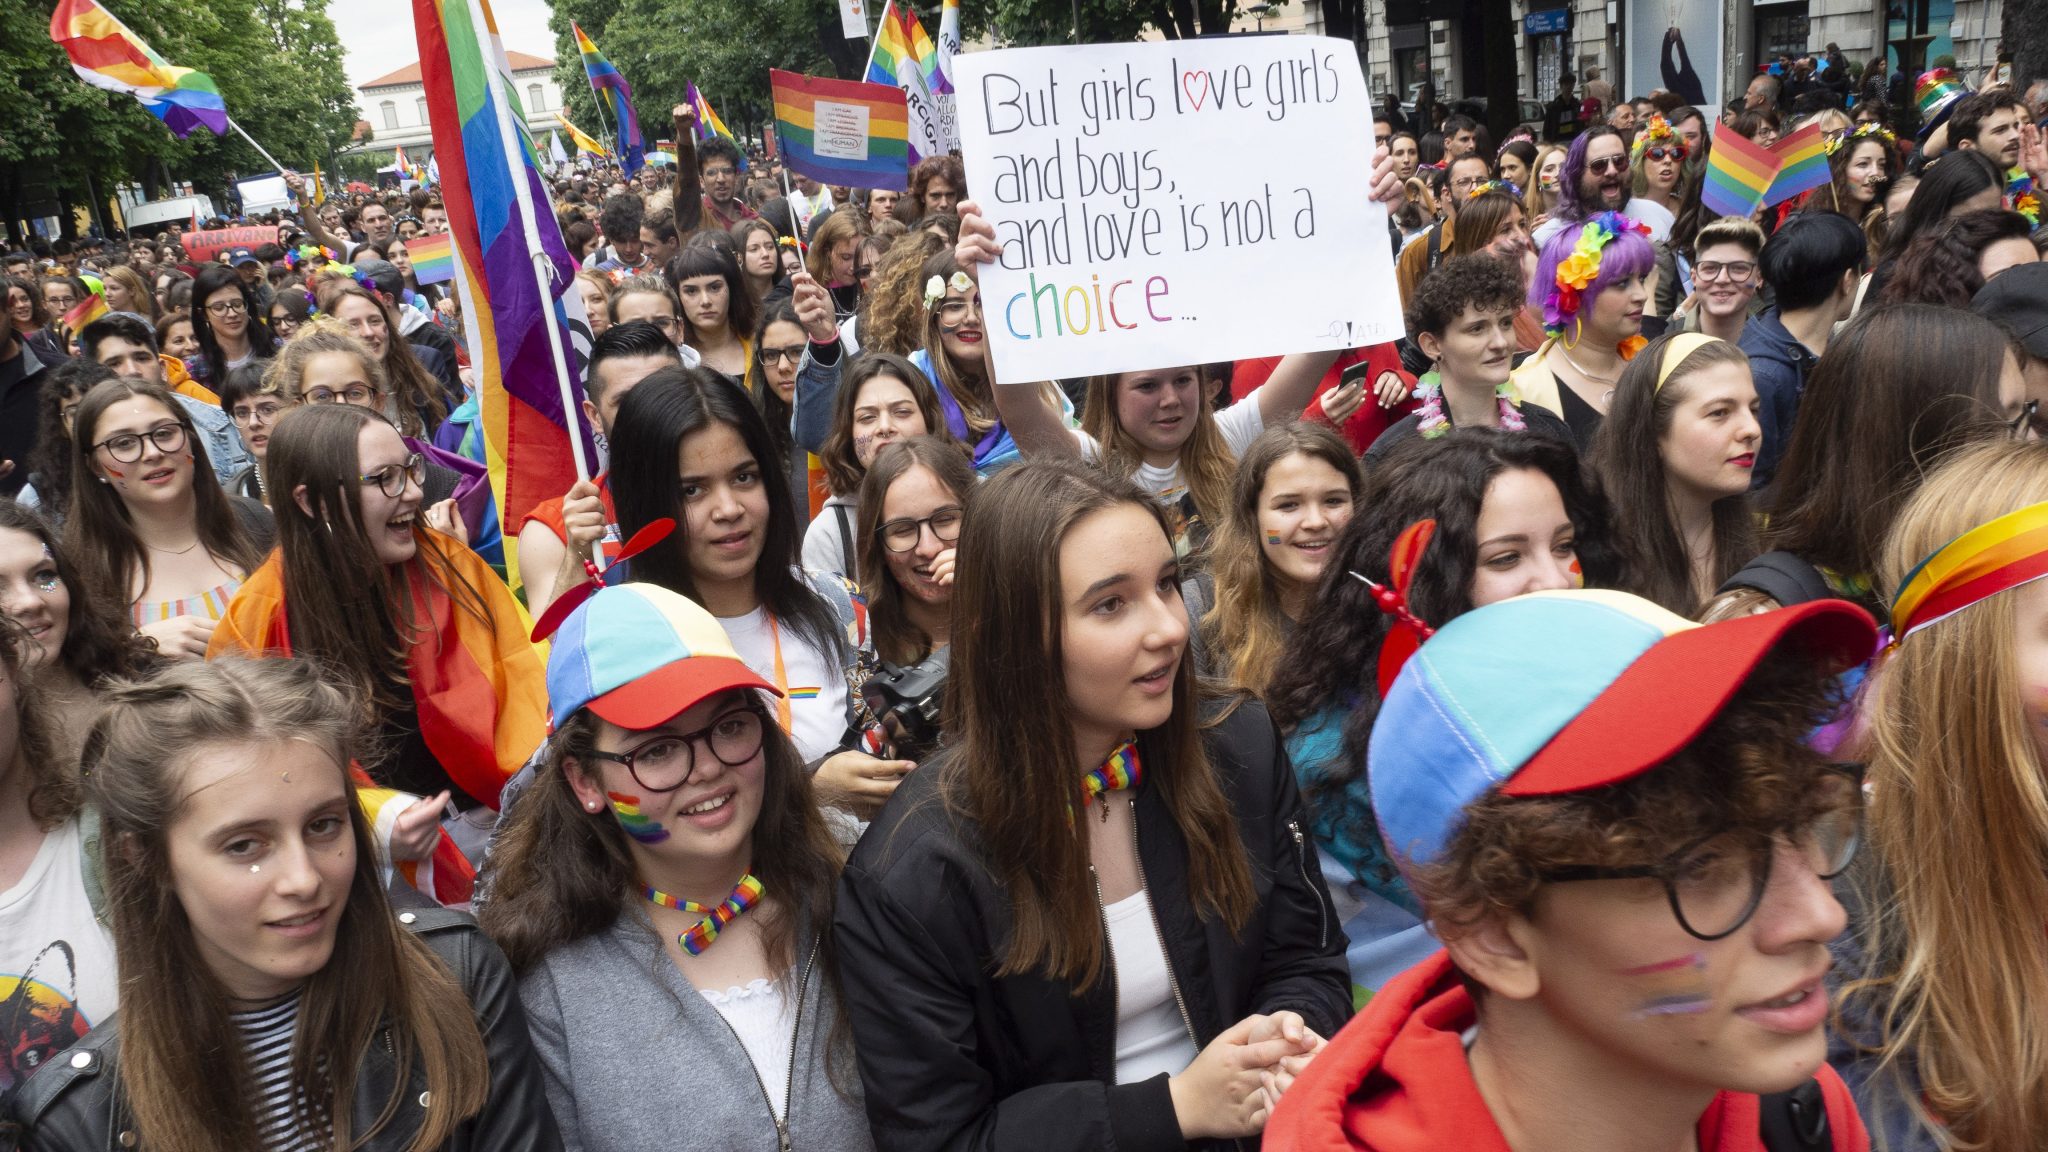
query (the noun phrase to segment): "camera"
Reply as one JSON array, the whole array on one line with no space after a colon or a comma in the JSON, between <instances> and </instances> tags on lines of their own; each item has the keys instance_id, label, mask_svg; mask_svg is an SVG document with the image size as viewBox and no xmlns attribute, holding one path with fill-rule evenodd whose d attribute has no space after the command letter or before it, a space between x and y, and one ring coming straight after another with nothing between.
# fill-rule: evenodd
<instances>
[{"instance_id":1,"label":"camera","mask_svg":"<svg viewBox=\"0 0 2048 1152\"><path fill-rule=\"evenodd\" d=\"M899 666L885 662L862 686L861 693L869 711L891 736L891 753L897 758L920 761L938 748L941 736L940 712L949 666L949 648L941 647L915 665Z\"/></svg>"}]
</instances>

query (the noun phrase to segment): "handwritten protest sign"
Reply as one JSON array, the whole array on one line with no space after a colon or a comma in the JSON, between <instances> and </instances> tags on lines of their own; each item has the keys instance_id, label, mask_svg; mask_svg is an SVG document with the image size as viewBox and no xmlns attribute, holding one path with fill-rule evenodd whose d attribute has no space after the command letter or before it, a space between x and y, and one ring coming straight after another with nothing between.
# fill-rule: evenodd
<instances>
[{"instance_id":1,"label":"handwritten protest sign","mask_svg":"<svg viewBox=\"0 0 2048 1152\"><path fill-rule=\"evenodd\" d=\"M204 263L216 259L220 253L232 248L246 247L253 249L262 245L278 243L278 230L275 225L185 232L178 238L189 259L195 263Z\"/></svg>"},{"instance_id":2,"label":"handwritten protest sign","mask_svg":"<svg viewBox=\"0 0 2048 1152\"><path fill-rule=\"evenodd\" d=\"M996 230L1003 257L980 270L980 288L998 381L1016 382L1384 343L1403 331L1384 206L1369 201L1372 136L1369 98L1352 44L1322 37L1277 36L1008 50L960 55L954 62L968 189Z\"/></svg>"}]
</instances>

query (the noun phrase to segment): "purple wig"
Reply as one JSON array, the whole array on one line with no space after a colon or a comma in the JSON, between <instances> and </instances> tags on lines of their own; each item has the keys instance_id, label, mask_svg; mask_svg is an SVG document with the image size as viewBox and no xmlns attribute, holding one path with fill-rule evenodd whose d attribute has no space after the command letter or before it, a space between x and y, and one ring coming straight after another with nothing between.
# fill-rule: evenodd
<instances>
[{"instance_id":1,"label":"purple wig","mask_svg":"<svg viewBox=\"0 0 2048 1152\"><path fill-rule=\"evenodd\" d=\"M1574 317L1590 309L1601 292L1619 282L1649 274L1655 266L1655 249L1647 236L1637 230L1638 226L1615 213L1602 213L1588 221L1565 226L1543 247L1529 290L1528 302L1531 309L1548 328L1569 324ZM1570 257L1586 227L1596 224L1611 228L1616 234L1601 248L1598 274L1578 295L1578 308L1562 311L1547 306L1556 288L1557 269Z\"/></svg>"},{"instance_id":2,"label":"purple wig","mask_svg":"<svg viewBox=\"0 0 2048 1152\"><path fill-rule=\"evenodd\" d=\"M1627 141L1617 130L1605 125L1596 125L1580 133L1573 141L1568 149L1559 174L1557 200L1553 215L1562 220L1580 220L1600 209L1599 205L1586 206L1580 203L1581 189L1591 142L1596 139L1609 136L1621 139L1624 146L1623 158L1628 156ZM1630 185L1624 181L1623 190L1625 207Z\"/></svg>"}]
</instances>

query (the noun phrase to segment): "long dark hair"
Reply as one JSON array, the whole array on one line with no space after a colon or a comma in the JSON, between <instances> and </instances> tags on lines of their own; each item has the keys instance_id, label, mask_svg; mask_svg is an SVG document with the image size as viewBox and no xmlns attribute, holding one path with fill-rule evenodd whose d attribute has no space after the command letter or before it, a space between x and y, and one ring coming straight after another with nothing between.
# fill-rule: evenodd
<instances>
[{"instance_id":1,"label":"long dark hair","mask_svg":"<svg viewBox=\"0 0 2048 1152\"><path fill-rule=\"evenodd\" d=\"M1144 510L1170 545L1173 536L1160 506L1133 480L1073 461L1044 459L1012 467L984 484L958 545L961 571L984 574L955 586L954 618L974 623L954 634L948 724L952 747L936 767L948 811L976 825L979 849L1009 896L1013 926L999 963L999 975L1038 973L1085 990L1101 976L1107 951L1090 876L1087 842L1073 827L1072 803L1085 765L1077 764L1065 675L1061 549L1067 534L1087 515L1124 505ZM1160 727L1140 733L1148 787L1155 787L1187 844L1188 893L1199 914L1236 932L1244 927L1256 900L1245 846L1204 744L1192 646L1186 647L1175 677L1172 716Z\"/></svg>"},{"instance_id":2,"label":"long dark hair","mask_svg":"<svg viewBox=\"0 0 2048 1152\"><path fill-rule=\"evenodd\" d=\"M1574 530L1575 550L1588 587L1614 587L1622 567L1611 540L1607 504L1584 481L1573 447L1548 437L1489 428L1458 429L1438 439L1405 441L1368 474L1366 494L1335 546L1307 618L1317 625L1295 630L1267 694L1268 708L1284 732L1294 729L1324 707L1344 709L1342 752L1308 791L1311 804L1342 811L1344 787L1366 770L1367 745L1378 711L1377 659L1392 620L1375 603L1371 589L1350 575L1354 571L1385 586L1389 581L1389 554L1399 533L1425 517L1437 520L1435 535L1420 559L1408 597L1408 607L1426 623L1436 627L1472 609L1471 592L1478 554L1477 526L1489 484L1502 473L1520 470L1540 471L1556 486ZM1347 813L1346 817L1370 822L1371 813Z\"/></svg>"},{"instance_id":3,"label":"long dark hair","mask_svg":"<svg viewBox=\"0 0 2048 1152\"><path fill-rule=\"evenodd\" d=\"M846 641L829 608L796 571L799 541L787 473L778 466L774 443L757 407L741 388L711 369L674 366L650 374L627 394L614 420L609 481L622 533L627 540L655 519L674 518L677 527L666 541L631 560L633 578L657 584L702 603L688 561L688 531L677 472L681 444L689 435L717 423L735 430L755 459L768 500L769 513L753 583L757 598L766 609L827 655L844 654Z\"/></svg>"},{"instance_id":4,"label":"long dark hair","mask_svg":"<svg viewBox=\"0 0 2048 1152\"><path fill-rule=\"evenodd\" d=\"M10 619L0 618L0 675L13 689L16 726L14 756L26 772L25 807L33 823L47 833L76 815L83 801L80 782L71 765L58 755L53 718L47 713L40 681L28 674L27 662L32 638ZM10 502L0 501L0 508L14 507Z\"/></svg>"},{"instance_id":5,"label":"long dark hair","mask_svg":"<svg viewBox=\"0 0 2048 1152\"><path fill-rule=\"evenodd\" d=\"M786 468L792 454L803 451L794 444L791 428L793 409L791 403L783 400L769 383L761 358L766 329L777 321L792 324L800 329L804 327L796 315L792 301L785 297L761 310L756 326L751 330L754 386L753 395L776 446L779 461Z\"/></svg>"},{"instance_id":6,"label":"long dark hair","mask_svg":"<svg viewBox=\"0 0 2048 1152\"><path fill-rule=\"evenodd\" d=\"M894 482L919 466L929 471L951 494L963 513L963 528L979 487L977 474L956 440L922 435L886 445L876 456L861 485L856 523L861 586L867 601L871 633L878 656L901 666L921 661L930 654L932 639L909 621L903 602L904 594L889 569L880 530L887 491Z\"/></svg>"},{"instance_id":7,"label":"long dark hair","mask_svg":"<svg viewBox=\"0 0 2048 1152\"><path fill-rule=\"evenodd\" d=\"M29 472L34 482L39 503L59 523L68 519L71 496L71 431L66 428L63 418L64 407L80 398L95 385L116 377L112 370L80 355L67 361L50 372L38 398L37 438L29 458Z\"/></svg>"},{"instance_id":8,"label":"long dark hair","mask_svg":"<svg viewBox=\"0 0 2048 1152\"><path fill-rule=\"evenodd\" d=\"M1703 345L1676 363L1663 387L1657 381L1669 336L1650 344L1629 363L1619 379L1610 411L1598 432L1587 462L1612 509L1615 535L1624 552L1627 570L1620 587L1686 617L1694 615L1700 606L1690 555L1674 518L1668 472L1659 448L1679 404L1688 396L1687 378L1701 370L1728 363L1748 368L1748 358L1736 345L1720 340ZM1715 565L1710 577L1716 588L1756 555L1756 537L1746 493L1716 500L1711 507L1711 533Z\"/></svg>"},{"instance_id":9,"label":"long dark hair","mask_svg":"<svg viewBox=\"0 0 2048 1152\"><path fill-rule=\"evenodd\" d=\"M1949 215L1955 206L1989 189L2004 189L2004 173L1982 150L1970 148L1948 151L1928 164L1899 219L1890 226L1883 255L1886 260L1898 256L1912 238L1924 234Z\"/></svg>"},{"instance_id":10,"label":"long dark hair","mask_svg":"<svg viewBox=\"0 0 2048 1152\"><path fill-rule=\"evenodd\" d=\"M329 962L305 981L291 1053L291 1080L298 1089L293 1118L302 1131L333 1132L334 1147L355 1147L394 1122L414 1071L422 1073L434 1105L405 1147L411 1152L442 1147L485 1105L491 1069L469 997L430 947L398 924L385 892L383 866L347 768L357 746L356 704L309 661L231 658L170 664L149 679L112 685L85 739L80 772L103 819L107 891L120 974L120 1095L136 1119L143 1146L165 1152L258 1147L256 1087L230 1012L228 993L201 955L192 924L175 887L168 832L182 802L182 764L222 746L306 741L319 750L342 777L355 863ZM352 1130L363 1057L380 1033L396 1067L365 1131Z\"/></svg>"},{"instance_id":11,"label":"long dark hair","mask_svg":"<svg viewBox=\"0 0 2048 1152\"><path fill-rule=\"evenodd\" d=\"M70 605L66 620L66 640L55 660L87 687L95 686L107 677L131 675L149 662L149 653L124 614L98 596L84 582L74 561L62 546L49 522L35 510L10 500L0 502L0 530L20 531L37 539L50 556L58 578L68 592Z\"/></svg>"},{"instance_id":12,"label":"long dark hair","mask_svg":"<svg viewBox=\"0 0 2048 1152\"><path fill-rule=\"evenodd\" d=\"M1926 232L1907 241L1877 304L1920 303L1968 311L1975 294L1986 282L1980 267L1980 256L1991 244L2007 239L2030 240L2033 226L2021 213L2002 209L1991 209L1944 218Z\"/></svg>"},{"instance_id":13,"label":"long dark hair","mask_svg":"<svg viewBox=\"0 0 2048 1152\"><path fill-rule=\"evenodd\" d=\"M211 262L199 271L192 289L191 316L195 335L200 347L200 360L206 370L206 379L210 381L224 380L227 369L226 358L213 332L211 316L206 307L209 297L222 289L234 288L242 298L248 319L247 335L254 358L265 359L275 355L276 344L255 294L233 268Z\"/></svg>"},{"instance_id":14,"label":"long dark hair","mask_svg":"<svg viewBox=\"0 0 2048 1152\"><path fill-rule=\"evenodd\" d=\"M679 294L683 281L696 277L716 275L724 279L728 292L727 328L736 339L750 339L757 330L758 308L734 255L725 248L711 243L699 243L694 240L672 257L664 273L670 287ZM685 342L694 348L700 338L688 319L688 308L678 307Z\"/></svg>"},{"instance_id":15,"label":"long dark hair","mask_svg":"<svg viewBox=\"0 0 2048 1152\"><path fill-rule=\"evenodd\" d=\"M25 293L31 305L31 329L17 331L33 332L41 330L48 322L49 318L41 295L39 282L28 277L12 276L0 281L0 289L17 289ZM5 321L11 328L15 324L10 314Z\"/></svg>"},{"instance_id":16,"label":"long dark hair","mask_svg":"<svg viewBox=\"0 0 2048 1152\"><path fill-rule=\"evenodd\" d=\"M884 376L899 380L908 388L926 423L926 435L944 438L966 453L967 447L952 439L936 389L930 378L905 358L891 353L865 350L845 368L834 401L833 421L819 453L825 470L828 487L836 496L851 496L859 491L865 470L855 450L853 422L861 391L868 381Z\"/></svg>"},{"instance_id":17,"label":"long dark hair","mask_svg":"<svg viewBox=\"0 0 2048 1152\"><path fill-rule=\"evenodd\" d=\"M1924 304L1901 304L1864 310L1836 335L1806 382L1796 423L1768 498L1773 506L1761 540L1765 550L1786 550L1849 581L1875 575L1885 536L1898 510L1943 457L1963 446L2006 434L1996 391L2007 357L2018 357L2011 338L1995 324L1970 312Z\"/></svg>"},{"instance_id":18,"label":"long dark hair","mask_svg":"<svg viewBox=\"0 0 2048 1152\"><path fill-rule=\"evenodd\" d=\"M161 386L138 379L116 378L92 386L74 416L70 455L72 499L65 540L85 586L95 599L127 609L135 602L130 583L138 573L146 585L152 571L148 554L137 539L126 506L110 484L100 483L92 467L94 429L108 408L130 398L150 399L161 405L184 430L186 450L192 455L195 529L201 545L215 560L239 569L245 575L254 570L263 558L241 524L225 491L213 481L212 466L203 441L182 404Z\"/></svg>"}]
</instances>

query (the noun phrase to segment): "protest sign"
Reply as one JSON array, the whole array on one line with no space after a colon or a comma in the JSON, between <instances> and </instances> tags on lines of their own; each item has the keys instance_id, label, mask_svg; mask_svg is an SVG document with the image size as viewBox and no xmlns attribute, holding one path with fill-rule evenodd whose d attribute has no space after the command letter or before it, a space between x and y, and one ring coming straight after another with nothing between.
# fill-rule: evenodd
<instances>
[{"instance_id":1,"label":"protest sign","mask_svg":"<svg viewBox=\"0 0 2048 1152\"><path fill-rule=\"evenodd\" d=\"M255 248L265 244L277 244L279 231L276 226L261 226L184 232L178 240L192 263L203 263L216 259L221 252L234 248Z\"/></svg>"},{"instance_id":2,"label":"protest sign","mask_svg":"<svg viewBox=\"0 0 2048 1152\"><path fill-rule=\"evenodd\" d=\"M1006 50L961 55L953 60L968 189L997 233L1003 256L979 272L997 380L1017 382L1383 343L1404 334L1384 206L1370 201L1371 111L1354 45L1324 37L1276 36Z\"/></svg>"}]
</instances>

